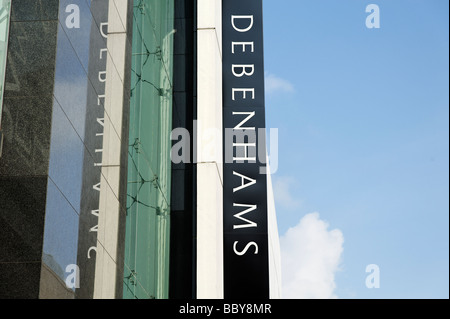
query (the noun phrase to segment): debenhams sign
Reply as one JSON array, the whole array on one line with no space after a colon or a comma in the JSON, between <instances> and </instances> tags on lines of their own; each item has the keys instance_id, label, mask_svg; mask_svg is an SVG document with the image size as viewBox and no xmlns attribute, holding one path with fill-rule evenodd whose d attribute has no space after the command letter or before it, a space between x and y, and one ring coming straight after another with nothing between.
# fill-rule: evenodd
<instances>
[{"instance_id":1,"label":"debenhams sign","mask_svg":"<svg viewBox=\"0 0 450 319\"><path fill-rule=\"evenodd\" d=\"M269 298L269 276L267 208L267 191L265 161L266 148L264 134L258 134L265 126L263 36L262 0L223 0L223 91L224 167L224 298Z\"/></svg>"}]
</instances>

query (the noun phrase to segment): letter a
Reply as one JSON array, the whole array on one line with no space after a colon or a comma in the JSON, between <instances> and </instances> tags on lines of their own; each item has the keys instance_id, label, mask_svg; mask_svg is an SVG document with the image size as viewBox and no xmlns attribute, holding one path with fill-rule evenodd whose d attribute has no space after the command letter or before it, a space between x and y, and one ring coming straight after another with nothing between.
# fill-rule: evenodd
<instances>
[{"instance_id":1,"label":"letter a","mask_svg":"<svg viewBox=\"0 0 450 319\"><path fill-rule=\"evenodd\" d=\"M248 177L246 176L233 171L233 175L238 176L241 178L241 186L234 188L233 189L233 193L234 193L252 185L256 184L256 180ZM250 181L247 183L245 183L245 181Z\"/></svg>"},{"instance_id":2,"label":"letter a","mask_svg":"<svg viewBox=\"0 0 450 319\"><path fill-rule=\"evenodd\" d=\"M69 264L71 265L67 265L65 272L70 274L66 278L65 282L67 288L71 289L76 288L80 288L80 280L79 275L80 271L78 266L74 264Z\"/></svg>"},{"instance_id":3,"label":"letter a","mask_svg":"<svg viewBox=\"0 0 450 319\"><path fill-rule=\"evenodd\" d=\"M375 288L380 288L380 270L379 266L375 264L371 264L366 267L366 273L370 273L366 278L366 287L370 289Z\"/></svg>"},{"instance_id":4,"label":"letter a","mask_svg":"<svg viewBox=\"0 0 450 319\"><path fill-rule=\"evenodd\" d=\"M377 4L371 4L366 7L366 13L372 12L371 13L366 19L366 27L370 29L373 28L380 28L380 10Z\"/></svg>"},{"instance_id":5,"label":"letter a","mask_svg":"<svg viewBox=\"0 0 450 319\"><path fill-rule=\"evenodd\" d=\"M171 157L172 163L176 164L185 163L190 163L190 135L188 130L184 128L177 128L172 131L171 136L171 141L177 140L181 135L181 140L172 146L171 153Z\"/></svg>"},{"instance_id":6,"label":"letter a","mask_svg":"<svg viewBox=\"0 0 450 319\"><path fill-rule=\"evenodd\" d=\"M66 27L70 29L75 28L80 28L80 10L78 6L79 5L71 4L66 7L65 12L67 13L71 12L67 17L65 23L66 21Z\"/></svg>"}]
</instances>

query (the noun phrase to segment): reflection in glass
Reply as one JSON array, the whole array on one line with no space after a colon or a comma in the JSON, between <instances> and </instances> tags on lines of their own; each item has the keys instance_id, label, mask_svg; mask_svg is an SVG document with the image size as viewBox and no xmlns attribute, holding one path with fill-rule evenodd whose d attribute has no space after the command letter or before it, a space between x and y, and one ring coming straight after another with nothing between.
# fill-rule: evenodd
<instances>
[{"instance_id":1,"label":"reflection in glass","mask_svg":"<svg viewBox=\"0 0 450 319\"><path fill-rule=\"evenodd\" d=\"M67 265L77 264L77 252L78 234L79 216L64 196L49 177L48 184L46 205L45 230L43 252L43 266L56 278L51 281L61 283L53 289L66 290L65 281L68 274L65 272Z\"/></svg>"},{"instance_id":2,"label":"reflection in glass","mask_svg":"<svg viewBox=\"0 0 450 319\"><path fill-rule=\"evenodd\" d=\"M8 39L9 27L11 0L0 0L0 130L1 128L1 121L3 100L4 84L6 64L7 50Z\"/></svg>"}]
</instances>

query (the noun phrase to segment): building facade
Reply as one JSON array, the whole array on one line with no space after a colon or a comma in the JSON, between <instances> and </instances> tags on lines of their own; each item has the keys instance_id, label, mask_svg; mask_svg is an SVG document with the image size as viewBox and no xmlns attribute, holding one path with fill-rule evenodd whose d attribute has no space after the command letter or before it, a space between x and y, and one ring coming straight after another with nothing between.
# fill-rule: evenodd
<instances>
[{"instance_id":1,"label":"building facade","mask_svg":"<svg viewBox=\"0 0 450 319\"><path fill-rule=\"evenodd\" d=\"M227 214L226 172L225 165L224 73L223 30L225 5L219 0L0 0L0 86L1 90L0 151L0 298L50 298L203 299L220 299L234 296L226 293L227 269L226 260L227 217L250 221L252 214L240 211ZM262 280L268 288L267 298L279 298L281 285L278 235L270 174L265 174L263 192L255 192L264 202L265 229L257 234L266 241L267 276ZM235 249L244 255L257 255L257 242ZM255 15L255 34L262 37L262 30L257 31L258 20Z\"/></svg>"}]
</instances>

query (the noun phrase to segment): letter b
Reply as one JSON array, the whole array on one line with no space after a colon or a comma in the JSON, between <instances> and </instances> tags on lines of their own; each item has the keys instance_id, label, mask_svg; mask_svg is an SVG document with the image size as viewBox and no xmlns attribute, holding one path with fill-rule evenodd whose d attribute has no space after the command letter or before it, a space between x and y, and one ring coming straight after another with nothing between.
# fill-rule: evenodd
<instances>
[{"instance_id":1,"label":"letter b","mask_svg":"<svg viewBox=\"0 0 450 319\"><path fill-rule=\"evenodd\" d=\"M224 304L224 308L223 312L226 314L230 313L231 312L230 307L230 305L228 304Z\"/></svg>"},{"instance_id":2,"label":"letter b","mask_svg":"<svg viewBox=\"0 0 450 319\"><path fill-rule=\"evenodd\" d=\"M239 312L239 309L237 304L232 304L232 311L230 311L234 314Z\"/></svg>"},{"instance_id":3,"label":"letter b","mask_svg":"<svg viewBox=\"0 0 450 319\"><path fill-rule=\"evenodd\" d=\"M232 72L235 77L242 77L245 76L243 75L251 77L254 73L254 65L252 64L233 64L232 67ZM242 69L242 72L236 72L236 69Z\"/></svg>"}]
</instances>

